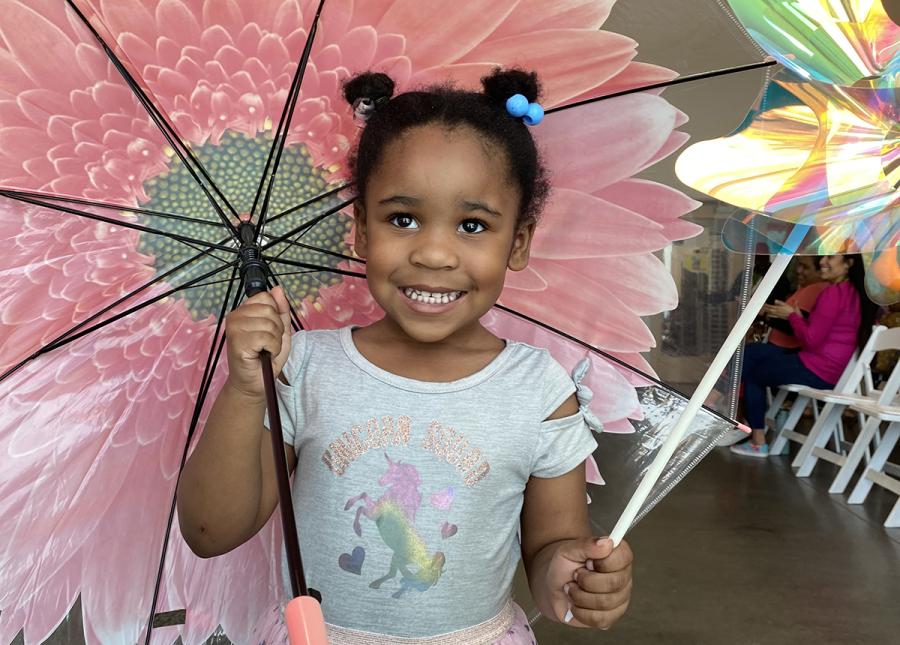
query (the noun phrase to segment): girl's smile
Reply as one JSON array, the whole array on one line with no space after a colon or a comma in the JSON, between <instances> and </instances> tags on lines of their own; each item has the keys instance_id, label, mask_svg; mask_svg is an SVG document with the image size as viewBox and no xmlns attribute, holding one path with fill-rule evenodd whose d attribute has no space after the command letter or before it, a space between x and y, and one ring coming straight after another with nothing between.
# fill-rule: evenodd
<instances>
[{"instance_id":1,"label":"girl's smile","mask_svg":"<svg viewBox=\"0 0 900 645\"><path fill-rule=\"evenodd\" d=\"M464 296L466 292L459 290L449 290L431 287L415 286L400 289L410 302L409 306L415 311L425 314L432 313L442 313L448 310Z\"/></svg>"}]
</instances>

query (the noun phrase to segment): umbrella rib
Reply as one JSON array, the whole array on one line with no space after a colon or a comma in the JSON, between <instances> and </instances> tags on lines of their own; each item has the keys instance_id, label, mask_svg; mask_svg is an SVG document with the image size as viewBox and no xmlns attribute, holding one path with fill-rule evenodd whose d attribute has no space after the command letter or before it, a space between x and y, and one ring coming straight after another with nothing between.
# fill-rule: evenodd
<instances>
[{"instance_id":1,"label":"umbrella rib","mask_svg":"<svg viewBox=\"0 0 900 645\"><path fill-rule=\"evenodd\" d=\"M228 303L235 277L238 272L238 267L234 265L231 276L228 280L230 285L224 297L210 347L207 360L197 398L194 405L179 467L179 477L184 468L193 436L199 423L200 415L211 384L215 368L219 362L225 341L225 336L222 332L222 328ZM174 520L176 509L176 502L177 483L173 492L169 515L160 554L159 564L150 611L145 641L145 645L150 644L153 627L153 620L159 598L169 544L169 538ZM234 303L238 303L240 299L241 289L236 292Z\"/></svg>"},{"instance_id":2,"label":"umbrella rib","mask_svg":"<svg viewBox=\"0 0 900 645\"><path fill-rule=\"evenodd\" d=\"M117 316L76 334L77 331L129 299L149 288L197 260L199 255L191 258L166 272L155 277L129 293L64 332L0 375L0 383L31 361L52 350L65 345L112 322L156 301L204 279L231 266L236 266L236 261L207 273L178 288L169 291L158 297L140 304Z\"/></svg>"},{"instance_id":3,"label":"umbrella rib","mask_svg":"<svg viewBox=\"0 0 900 645\"><path fill-rule=\"evenodd\" d=\"M261 251L266 251L290 238L311 228L326 218L341 210L353 202L355 198L349 200L345 200L334 206L308 221L303 223L286 233L276 236L271 240L261 247Z\"/></svg>"},{"instance_id":4,"label":"umbrella rib","mask_svg":"<svg viewBox=\"0 0 900 645\"><path fill-rule=\"evenodd\" d=\"M312 245L307 244L297 241L288 239L284 241L289 247L291 246L298 247L333 257L350 261L362 262L362 259L345 254L333 251ZM282 250L275 256L270 256L277 261L286 250ZM266 235L265 238L271 238L274 236Z\"/></svg>"},{"instance_id":5,"label":"umbrella rib","mask_svg":"<svg viewBox=\"0 0 900 645\"><path fill-rule=\"evenodd\" d=\"M92 332L102 328L154 303L171 296L176 293L196 286L203 280L223 271L228 268L238 266L237 260L224 266L216 268L183 284L172 288L150 299L132 307L100 323L74 334L68 335L58 342L49 344L41 348L36 354L39 355L56 349L72 342Z\"/></svg>"},{"instance_id":6,"label":"umbrella rib","mask_svg":"<svg viewBox=\"0 0 900 645\"><path fill-rule=\"evenodd\" d=\"M56 204L48 204L39 198L31 198L22 193L0 189L0 196L4 196L14 200L57 211L70 214L89 219L165 237L190 245L208 246L220 250L235 253L235 248L194 238L134 223L103 216Z\"/></svg>"},{"instance_id":7,"label":"umbrella rib","mask_svg":"<svg viewBox=\"0 0 900 645\"><path fill-rule=\"evenodd\" d=\"M340 275L355 277L365 278L367 274L360 272L347 270L329 266L284 259L271 259L264 256L267 261L282 264L289 266L321 272L328 272Z\"/></svg>"},{"instance_id":8,"label":"umbrella rib","mask_svg":"<svg viewBox=\"0 0 900 645\"><path fill-rule=\"evenodd\" d=\"M223 222L237 238L237 230L222 210L222 205L217 202L206 185L197 177L197 171L209 182L210 186L236 220L239 219L237 212L217 186L203 165L186 144L182 142L176 131L163 114L153 103L131 74L95 28L72 0L65 0L96 39L113 65L156 125L202 190Z\"/></svg>"},{"instance_id":9,"label":"umbrella rib","mask_svg":"<svg viewBox=\"0 0 900 645\"><path fill-rule=\"evenodd\" d=\"M171 219L215 227L222 228L222 222L213 221L160 211L79 198L56 195L35 191L28 191L8 189L0 189L0 191L9 194L23 195L29 197L48 201L69 203L79 205L126 212L142 215Z\"/></svg>"},{"instance_id":10,"label":"umbrella rib","mask_svg":"<svg viewBox=\"0 0 900 645\"><path fill-rule=\"evenodd\" d=\"M300 330L304 328L299 315L293 305L291 300L300 302L300 299L288 292L287 284L281 284L278 280L278 274L274 273L269 265L266 265L267 274L271 277L272 282L276 285L280 285L285 293L288 303L290 316L294 329ZM313 270L309 270L305 273L313 273Z\"/></svg>"},{"instance_id":11,"label":"umbrella rib","mask_svg":"<svg viewBox=\"0 0 900 645\"><path fill-rule=\"evenodd\" d=\"M680 396L687 401L690 397L663 382L657 378L653 377L596 347L576 337L528 315L497 303L493 308L506 312L558 335L598 354L622 367L638 374L661 387ZM725 421L734 425L735 421L703 405L703 409Z\"/></svg>"},{"instance_id":12,"label":"umbrella rib","mask_svg":"<svg viewBox=\"0 0 900 645\"><path fill-rule=\"evenodd\" d=\"M733 74L756 69L777 65L777 61L772 58L767 60L744 65L702 72L652 84L623 90L616 92L586 99L572 103L547 109L547 115L600 101L614 98L630 94L643 92L725 75Z\"/></svg>"},{"instance_id":13,"label":"umbrella rib","mask_svg":"<svg viewBox=\"0 0 900 645\"><path fill-rule=\"evenodd\" d=\"M266 186L265 195L261 208L257 234L261 235L264 229L270 200L287 137L300 91L301 84L307 68L320 17L322 12L325 0L320 0L310 28L298 66L293 78L289 94L276 132L256 195L254 199L251 217L255 214L257 204L264 185ZM267 180L269 167L274 153L274 161L271 174Z\"/></svg>"},{"instance_id":14,"label":"umbrella rib","mask_svg":"<svg viewBox=\"0 0 900 645\"><path fill-rule=\"evenodd\" d=\"M294 206L268 218L268 222L273 222L291 214L296 211L307 207L328 197L332 196L348 187L352 185L352 182L346 182L335 187L327 191L305 201L298 205ZM350 203L357 198L355 197L347 203Z\"/></svg>"}]
</instances>

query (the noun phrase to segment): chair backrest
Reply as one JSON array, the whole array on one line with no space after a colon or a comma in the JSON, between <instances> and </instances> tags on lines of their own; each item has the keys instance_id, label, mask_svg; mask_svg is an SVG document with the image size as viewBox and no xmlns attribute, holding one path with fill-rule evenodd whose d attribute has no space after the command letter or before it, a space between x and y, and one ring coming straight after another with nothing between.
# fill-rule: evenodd
<instances>
[{"instance_id":1,"label":"chair backrest","mask_svg":"<svg viewBox=\"0 0 900 645\"><path fill-rule=\"evenodd\" d=\"M847 394L863 394L867 395L874 394L875 390L871 373L871 364L877 350L876 348L883 334L900 328L889 329L881 325L875 325L869 338L862 350L854 353L834 389L837 392ZM900 336L892 335L892 343L894 338L900 339Z\"/></svg>"},{"instance_id":2,"label":"chair backrest","mask_svg":"<svg viewBox=\"0 0 900 645\"><path fill-rule=\"evenodd\" d=\"M874 342L874 352L896 349L900 349L900 327L894 327L892 328L884 328L884 331L880 332Z\"/></svg>"},{"instance_id":3,"label":"chair backrest","mask_svg":"<svg viewBox=\"0 0 900 645\"><path fill-rule=\"evenodd\" d=\"M878 403L884 405L892 405L900 389L900 361L896 361L890 376L878 396ZM900 327L892 328L880 334L876 344L878 352L887 349L900 349Z\"/></svg>"}]
</instances>

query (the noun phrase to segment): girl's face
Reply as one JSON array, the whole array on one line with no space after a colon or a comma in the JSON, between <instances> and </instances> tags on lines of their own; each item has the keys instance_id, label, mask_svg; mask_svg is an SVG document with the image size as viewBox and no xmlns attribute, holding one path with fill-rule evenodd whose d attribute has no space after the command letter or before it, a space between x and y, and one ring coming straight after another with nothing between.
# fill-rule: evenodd
<instances>
[{"instance_id":1,"label":"girl's face","mask_svg":"<svg viewBox=\"0 0 900 645\"><path fill-rule=\"evenodd\" d=\"M379 164L367 182L365 204L356 204L356 253L367 260L367 279L372 295L390 319L411 338L421 342L436 342L480 329L478 321L496 302L502 290L507 269L522 270L527 266L534 223L517 226L519 191L509 176L503 153L465 126L449 130L438 124L412 128L384 149Z\"/></svg>"},{"instance_id":2,"label":"girl's face","mask_svg":"<svg viewBox=\"0 0 900 645\"><path fill-rule=\"evenodd\" d=\"M823 279L832 283L838 283L846 279L851 264L842 256L838 255L824 256L820 262L820 274Z\"/></svg>"},{"instance_id":3,"label":"girl's face","mask_svg":"<svg viewBox=\"0 0 900 645\"><path fill-rule=\"evenodd\" d=\"M801 257L797 259L796 272L798 287L803 287L813 283L817 280L819 272L817 266L816 268L814 258L808 257Z\"/></svg>"}]
</instances>

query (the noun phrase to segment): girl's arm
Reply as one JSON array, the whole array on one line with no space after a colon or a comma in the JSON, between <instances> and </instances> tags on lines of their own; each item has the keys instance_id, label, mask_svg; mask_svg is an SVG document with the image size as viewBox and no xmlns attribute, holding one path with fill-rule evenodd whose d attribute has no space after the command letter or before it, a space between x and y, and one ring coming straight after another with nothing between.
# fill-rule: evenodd
<instances>
[{"instance_id":1,"label":"girl's arm","mask_svg":"<svg viewBox=\"0 0 900 645\"><path fill-rule=\"evenodd\" d=\"M210 557L228 552L252 537L268 520L277 502L271 439L263 425L266 400L259 355L262 350L271 352L273 372L284 381L281 371L290 353L291 339L288 304L280 287L255 295L227 316L225 321L229 375L214 404L202 434L180 477L177 492L177 508L182 535L192 550L201 557ZM296 464L292 446L285 444L286 457L291 472Z\"/></svg>"},{"instance_id":2,"label":"girl's arm","mask_svg":"<svg viewBox=\"0 0 900 645\"><path fill-rule=\"evenodd\" d=\"M808 319L797 313L793 313L788 316L788 321L791 325L795 336L804 348L817 348L824 344L840 312L840 294L836 288L829 287L821 293Z\"/></svg>"},{"instance_id":3,"label":"girl's arm","mask_svg":"<svg viewBox=\"0 0 900 645\"><path fill-rule=\"evenodd\" d=\"M246 395L227 382L217 398L203 432L180 477L177 494L178 519L183 537L194 553L201 557L211 557L223 554L246 542L265 525L277 504L277 491L271 440L262 422L266 402ZM285 442L284 447L289 470L293 472L296 462L293 447Z\"/></svg>"},{"instance_id":4,"label":"girl's arm","mask_svg":"<svg viewBox=\"0 0 900 645\"><path fill-rule=\"evenodd\" d=\"M599 541L592 537L586 502L585 467L583 463L571 471L559 477L547 478L531 477L526 487L521 522L523 560L532 595L540 612L551 619L579 626L608 628L622 616L627 608L631 590L631 550L624 541L614 551L609 540ZM560 418L578 413L578 401L573 395L549 419ZM600 563L595 571L594 562Z\"/></svg>"}]
</instances>

